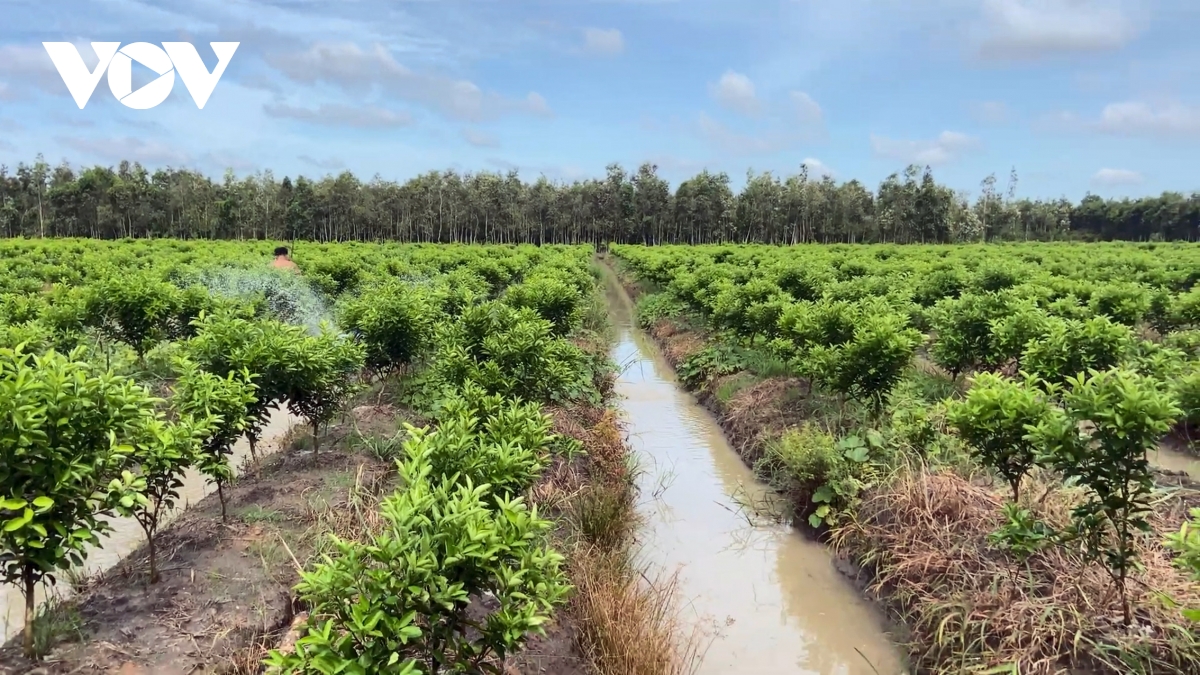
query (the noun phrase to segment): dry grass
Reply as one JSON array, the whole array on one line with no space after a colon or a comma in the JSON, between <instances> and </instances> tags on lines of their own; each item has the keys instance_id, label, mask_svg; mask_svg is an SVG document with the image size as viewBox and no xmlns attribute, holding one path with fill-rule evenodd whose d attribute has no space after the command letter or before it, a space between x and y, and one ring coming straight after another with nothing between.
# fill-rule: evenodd
<instances>
[{"instance_id":1,"label":"dry grass","mask_svg":"<svg viewBox=\"0 0 1200 675\"><path fill-rule=\"evenodd\" d=\"M1182 617L1159 601L1159 592L1192 605L1200 604L1200 589L1174 568L1160 542L1164 530L1177 527L1187 503L1177 496L1162 498L1151 521L1156 531L1140 543L1143 569L1131 587L1138 626L1130 631L1121 626L1120 602L1106 573L1097 565L1086 565L1076 551L1054 546L1036 554L1023 566L987 542L988 534L1001 526L1003 493L975 484L951 472L914 469L902 472L889 484L867 495L853 522L833 533L833 545L875 572L872 590L899 611L912 633L911 652L917 669L940 673L960 673L1015 664L1023 675L1077 672L1114 673L1200 673L1200 641L1180 625ZM1023 505L1052 526L1064 526L1079 492L1057 486L1050 477L1031 479Z\"/></svg>"},{"instance_id":2,"label":"dry grass","mask_svg":"<svg viewBox=\"0 0 1200 675\"><path fill-rule=\"evenodd\" d=\"M722 419L724 429L738 452L748 464L752 465L759 458L767 441L780 437L786 429L802 423L805 419L803 406L789 404L801 392L802 381L796 378L769 378L739 391L723 406Z\"/></svg>"},{"instance_id":3,"label":"dry grass","mask_svg":"<svg viewBox=\"0 0 1200 675\"><path fill-rule=\"evenodd\" d=\"M656 324L650 332L652 337L657 341L665 358L672 367L678 366L682 361L704 349L707 343L704 337L698 333L689 329L682 328L670 319L663 319Z\"/></svg>"},{"instance_id":4,"label":"dry grass","mask_svg":"<svg viewBox=\"0 0 1200 675\"><path fill-rule=\"evenodd\" d=\"M676 577L648 580L632 566L625 551L583 545L577 548L570 557L569 573L576 588L570 603L570 610L578 622L581 645L599 675L687 675L694 671L697 658L694 636L681 634L680 625L675 613Z\"/></svg>"},{"instance_id":5,"label":"dry grass","mask_svg":"<svg viewBox=\"0 0 1200 675\"><path fill-rule=\"evenodd\" d=\"M651 579L631 562L630 546L637 519L634 498L635 482L624 434L615 410L590 408L550 408L554 432L579 439L587 453L579 462L552 464L532 492L537 503L553 505L569 522L568 574L575 589L567 610L575 625L577 643L596 675L686 675L694 670L696 637L684 634L675 612L676 591L675 578Z\"/></svg>"}]
</instances>

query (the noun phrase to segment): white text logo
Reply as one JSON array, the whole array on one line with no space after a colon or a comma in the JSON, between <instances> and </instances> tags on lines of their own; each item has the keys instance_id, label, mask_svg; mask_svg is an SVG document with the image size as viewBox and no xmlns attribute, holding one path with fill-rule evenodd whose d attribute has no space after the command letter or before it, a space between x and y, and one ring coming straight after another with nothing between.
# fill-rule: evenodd
<instances>
[{"instance_id":1,"label":"white text logo","mask_svg":"<svg viewBox=\"0 0 1200 675\"><path fill-rule=\"evenodd\" d=\"M109 87L115 97L127 107L144 110L152 108L163 102L172 90L177 72L198 107L203 108L240 43L236 42L209 42L219 61L213 71L209 72L192 44L184 42L163 42L161 47L145 42L136 42L121 47L119 42L91 42L99 61L94 71L89 71L75 45L68 42L42 42L72 96L80 109L84 108L106 70ZM135 91L132 90L132 64L134 60L158 74L158 78Z\"/></svg>"}]
</instances>

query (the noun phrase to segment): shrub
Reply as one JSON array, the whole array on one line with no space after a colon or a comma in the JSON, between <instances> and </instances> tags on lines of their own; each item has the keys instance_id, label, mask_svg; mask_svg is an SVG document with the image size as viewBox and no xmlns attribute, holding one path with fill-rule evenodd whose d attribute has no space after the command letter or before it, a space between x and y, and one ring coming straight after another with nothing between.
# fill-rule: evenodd
<instances>
[{"instance_id":1,"label":"shrub","mask_svg":"<svg viewBox=\"0 0 1200 675\"><path fill-rule=\"evenodd\" d=\"M401 470L405 488L383 501L380 512L385 522L384 530L364 543L333 538L334 553L306 572L295 590L312 607L306 634L298 640L293 653L272 652L267 661L269 673L350 672L375 673L487 672L489 658L501 659L520 648L530 635L541 633L552 609L564 601L568 589L562 569L563 557L543 543L552 523L540 517L519 498L496 497L487 486L433 478L428 457L415 452ZM471 598L490 596L496 607L479 620L470 614Z\"/></svg>"},{"instance_id":2,"label":"shrub","mask_svg":"<svg viewBox=\"0 0 1200 675\"><path fill-rule=\"evenodd\" d=\"M1126 586L1129 571L1137 566L1136 533L1150 529L1145 515L1150 511L1149 499L1154 485L1146 452L1154 449L1181 411L1157 382L1132 372L1115 369L1067 378L1067 388L1063 396L1064 410L1056 410L1036 428L1032 437L1045 446L1047 460L1069 480L1074 480L1089 491L1087 499L1074 508L1068 537L1080 541L1089 560L1104 562L1120 596L1125 625L1131 625L1132 617Z\"/></svg>"},{"instance_id":3,"label":"shrub","mask_svg":"<svg viewBox=\"0 0 1200 675\"><path fill-rule=\"evenodd\" d=\"M931 355L936 363L946 369L954 376L968 370L993 366L1000 360L999 350L993 331L993 322L1003 319L1011 312L1011 302L1008 296L995 293L981 294L965 294L958 299L944 300L936 305L930 317L931 327L938 337L931 347Z\"/></svg>"},{"instance_id":4,"label":"shrub","mask_svg":"<svg viewBox=\"0 0 1200 675\"><path fill-rule=\"evenodd\" d=\"M312 429L315 454L319 450L319 435L322 427L327 424L358 389L358 376L363 366L364 350L359 343L324 329L319 336L299 336L286 342L283 357L287 375L286 399L288 408L293 414L302 417Z\"/></svg>"},{"instance_id":5,"label":"shrub","mask_svg":"<svg viewBox=\"0 0 1200 675\"><path fill-rule=\"evenodd\" d=\"M886 398L909 365L923 338L918 331L906 327L907 320L902 316L895 314L875 314L862 319L856 327L852 341L832 347L816 347L809 352L807 369L817 381L840 393L870 406L876 416L881 412Z\"/></svg>"},{"instance_id":6,"label":"shrub","mask_svg":"<svg viewBox=\"0 0 1200 675\"><path fill-rule=\"evenodd\" d=\"M566 335L579 325L582 315L583 294L576 288L559 278L552 276L536 276L525 280L523 283L508 287L504 295L504 302L516 308L528 308L533 310L542 318L550 322L553 326L555 335Z\"/></svg>"},{"instance_id":7,"label":"shrub","mask_svg":"<svg viewBox=\"0 0 1200 675\"><path fill-rule=\"evenodd\" d=\"M1200 369L1195 369L1179 377L1170 381L1170 388L1181 410L1181 420L1188 425L1189 434L1200 427Z\"/></svg>"},{"instance_id":8,"label":"shrub","mask_svg":"<svg viewBox=\"0 0 1200 675\"><path fill-rule=\"evenodd\" d=\"M251 382L251 373L244 369L240 372L229 372L222 376L201 370L197 365L186 360L179 363L181 375L175 386L172 402L179 414L192 418L208 420L196 462L200 471L217 486L223 520L227 518L224 487L232 477L232 468L229 463L233 444L250 425L250 408L256 401L257 386Z\"/></svg>"},{"instance_id":9,"label":"shrub","mask_svg":"<svg viewBox=\"0 0 1200 675\"><path fill-rule=\"evenodd\" d=\"M288 360L297 343L308 337L303 329L271 321L250 320L230 315L202 315L197 321L197 332L195 337L185 342L183 351L186 357L204 370L224 379L234 373L252 377L254 382L253 397L246 405L244 429L254 456L258 439L271 411L287 398L293 379L293 366Z\"/></svg>"},{"instance_id":10,"label":"shrub","mask_svg":"<svg viewBox=\"0 0 1200 675\"><path fill-rule=\"evenodd\" d=\"M1103 370L1117 366L1132 344L1132 332L1125 326L1112 322L1106 317L1098 316L1087 320L1053 319L1048 323L1048 329L1041 338L1028 344L1021 358L1022 367L1028 372L1051 383L1063 383L1068 377L1081 374L1091 369Z\"/></svg>"},{"instance_id":11,"label":"shrub","mask_svg":"<svg viewBox=\"0 0 1200 675\"><path fill-rule=\"evenodd\" d=\"M637 301L636 312L638 325L645 329L650 329L661 320L676 317L687 311L687 305L669 293L656 293L644 296Z\"/></svg>"},{"instance_id":12,"label":"shrub","mask_svg":"<svg viewBox=\"0 0 1200 675\"><path fill-rule=\"evenodd\" d=\"M406 427L410 438L403 445L406 456L426 455L432 467L432 475L439 478L457 476L457 480L477 485L490 485L493 493L505 497L520 493L531 484L547 459L553 436L550 432L551 421L538 404L487 394L475 384L468 383L458 392L441 402L433 415L439 426L433 431Z\"/></svg>"},{"instance_id":13,"label":"shrub","mask_svg":"<svg viewBox=\"0 0 1200 675\"><path fill-rule=\"evenodd\" d=\"M173 423L167 423L157 419L147 426L135 446L133 457L138 467L138 477L145 487L140 490L144 498L128 510L146 535L149 555L150 583L156 583L159 579L155 536L165 514L173 508L183 481L183 474L197 460L200 443L210 432L211 425L221 423L209 417L198 419L187 417Z\"/></svg>"},{"instance_id":14,"label":"shrub","mask_svg":"<svg viewBox=\"0 0 1200 675\"><path fill-rule=\"evenodd\" d=\"M131 276L123 275L114 275L88 286L89 321L106 337L126 343L134 349L140 360L150 346L171 336L171 322L179 312L179 291L175 286L149 274L135 274Z\"/></svg>"},{"instance_id":15,"label":"shrub","mask_svg":"<svg viewBox=\"0 0 1200 675\"><path fill-rule=\"evenodd\" d=\"M82 360L82 351L64 355L52 351L38 357L10 349L0 349L0 520L0 550L4 552L3 582L20 585L26 601L24 648L27 655L33 657L34 586L44 580L54 581L59 570L84 563L89 547L99 545L99 535L111 528L107 519L120 507L134 508L145 485L130 472L133 443L142 438L147 424L154 418L154 399L129 379L107 373L98 373Z\"/></svg>"},{"instance_id":16,"label":"shrub","mask_svg":"<svg viewBox=\"0 0 1200 675\"><path fill-rule=\"evenodd\" d=\"M1011 314L995 320L990 323L997 362L1003 363L1011 359L1019 360L1030 341L1042 339L1049 330L1050 316L1032 304L1023 304L1014 308Z\"/></svg>"},{"instance_id":17,"label":"shrub","mask_svg":"<svg viewBox=\"0 0 1200 675\"><path fill-rule=\"evenodd\" d=\"M516 309L495 301L466 308L459 319L442 323L437 338L437 353L431 372L433 382L455 389L471 381L489 393L520 397L536 402L599 401L599 394L593 382L594 363L580 348L553 334L551 324L528 309Z\"/></svg>"},{"instance_id":18,"label":"shrub","mask_svg":"<svg viewBox=\"0 0 1200 675\"><path fill-rule=\"evenodd\" d=\"M1089 304L1091 309L1095 314L1109 317L1112 321L1128 326L1136 326L1151 309L1151 296L1146 287L1135 283L1108 283L1097 288L1093 291Z\"/></svg>"},{"instance_id":19,"label":"shrub","mask_svg":"<svg viewBox=\"0 0 1200 675\"><path fill-rule=\"evenodd\" d=\"M1051 407L1046 394L1032 381L1014 382L993 374L981 373L976 378L964 400L952 402L948 409L948 421L974 450L983 464L993 469L1007 481L1012 490L1014 503L1019 501L1021 480L1037 462L1038 445L1028 438L1030 431L1046 419Z\"/></svg>"}]
</instances>

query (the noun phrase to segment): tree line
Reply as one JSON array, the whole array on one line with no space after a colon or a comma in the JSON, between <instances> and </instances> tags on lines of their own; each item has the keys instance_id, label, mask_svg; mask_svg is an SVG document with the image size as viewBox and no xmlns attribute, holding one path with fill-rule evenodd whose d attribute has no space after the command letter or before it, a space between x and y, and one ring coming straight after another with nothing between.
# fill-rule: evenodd
<instances>
[{"instance_id":1,"label":"tree line","mask_svg":"<svg viewBox=\"0 0 1200 675\"><path fill-rule=\"evenodd\" d=\"M680 183L674 190L649 162L632 173L613 163L602 178L559 183L542 176L532 183L521 180L516 171L465 173L432 170L401 183L376 177L364 182L348 171L315 179L302 176L277 179L270 170L239 178L228 170L220 182L194 170L165 168L153 171L123 160L116 168L97 166L76 171L66 162L52 168L40 155L32 164L0 165L0 237L150 237L340 241L355 240L498 243L689 243L752 242L779 244L806 243L917 243L1071 239L1200 240L1200 193L1165 192L1157 197L1113 200L1089 194L1080 201L1017 199L1017 172L1010 173L1006 190L998 189L995 175L985 178L976 197L938 183L928 167L911 166L886 178L874 192L856 179L839 183L829 176L812 176L805 167L791 176L749 172L745 186L735 194L727 174L704 171Z\"/></svg>"}]
</instances>

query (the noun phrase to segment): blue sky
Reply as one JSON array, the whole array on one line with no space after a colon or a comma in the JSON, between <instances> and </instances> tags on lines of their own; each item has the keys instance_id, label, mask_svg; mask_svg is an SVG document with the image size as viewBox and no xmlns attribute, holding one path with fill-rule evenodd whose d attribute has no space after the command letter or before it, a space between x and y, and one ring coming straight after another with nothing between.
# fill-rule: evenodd
<instances>
[{"instance_id":1,"label":"blue sky","mask_svg":"<svg viewBox=\"0 0 1200 675\"><path fill-rule=\"evenodd\" d=\"M51 163L112 164L125 157L152 166L189 166L214 174L272 169L277 176L349 171L399 180L430 169L519 170L523 177L565 180L601 175L606 164L654 162L673 184L703 168L726 172L741 186L747 170L831 172L838 180L858 179L872 186L910 162L932 165L936 176L956 188L977 192L980 180L994 171L1003 190L1011 167L1019 173L1018 195L1035 197L1128 196L1200 189L1200 3L1195 0L345 0L91 0L87 2L0 0L0 162L13 166L42 152ZM193 41L210 69L216 60L208 41L240 41L240 46L204 109L199 110L178 79L169 100L150 110L131 110L115 100L102 80L83 111L76 107L41 43L74 41L90 68L96 61L88 42Z\"/></svg>"}]
</instances>

